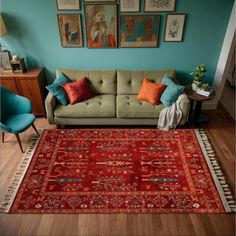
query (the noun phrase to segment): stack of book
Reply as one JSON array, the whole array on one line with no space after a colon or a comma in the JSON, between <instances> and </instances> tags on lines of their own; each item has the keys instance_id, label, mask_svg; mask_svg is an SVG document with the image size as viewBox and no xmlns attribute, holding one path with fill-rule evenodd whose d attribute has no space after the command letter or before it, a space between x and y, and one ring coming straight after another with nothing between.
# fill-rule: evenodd
<instances>
[{"instance_id":1,"label":"stack of book","mask_svg":"<svg viewBox=\"0 0 236 236\"><path fill-rule=\"evenodd\" d=\"M213 89L212 88L208 86L209 87L207 87L204 89L199 89L195 92L200 95L209 97L213 91Z\"/></svg>"}]
</instances>

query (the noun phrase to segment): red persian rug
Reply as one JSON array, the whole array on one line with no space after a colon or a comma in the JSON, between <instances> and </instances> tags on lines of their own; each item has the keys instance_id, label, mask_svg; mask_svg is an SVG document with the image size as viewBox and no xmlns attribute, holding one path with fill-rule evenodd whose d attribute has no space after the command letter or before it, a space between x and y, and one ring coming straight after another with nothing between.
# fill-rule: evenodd
<instances>
[{"instance_id":1,"label":"red persian rug","mask_svg":"<svg viewBox=\"0 0 236 236\"><path fill-rule=\"evenodd\" d=\"M5 200L1 205L2 211L12 213L139 213L221 213L230 212L235 209L235 203L217 162L210 144L204 132L192 129L164 131L153 129L86 129L56 130L44 130L33 154L31 155L32 150L28 151L22 161L10 187Z\"/></svg>"}]
</instances>

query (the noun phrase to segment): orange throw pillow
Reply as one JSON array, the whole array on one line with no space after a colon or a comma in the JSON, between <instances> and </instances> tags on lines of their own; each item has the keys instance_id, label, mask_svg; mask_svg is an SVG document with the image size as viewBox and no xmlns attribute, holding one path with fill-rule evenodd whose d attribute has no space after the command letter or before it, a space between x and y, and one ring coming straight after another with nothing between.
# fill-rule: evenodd
<instances>
[{"instance_id":1,"label":"orange throw pillow","mask_svg":"<svg viewBox=\"0 0 236 236\"><path fill-rule=\"evenodd\" d=\"M164 84L158 83L154 83L149 80L145 78L144 78L142 82L142 84L140 88L139 93L137 97L137 99L146 101L154 105L156 105L160 104L160 98L162 93L166 87L166 85Z\"/></svg>"},{"instance_id":2,"label":"orange throw pillow","mask_svg":"<svg viewBox=\"0 0 236 236\"><path fill-rule=\"evenodd\" d=\"M66 83L62 84L62 86L65 90L68 96L70 104L74 104L80 101L82 101L90 98L94 96L92 94L90 88L88 84L88 79L85 77L81 79L80 80L69 83Z\"/></svg>"}]
</instances>

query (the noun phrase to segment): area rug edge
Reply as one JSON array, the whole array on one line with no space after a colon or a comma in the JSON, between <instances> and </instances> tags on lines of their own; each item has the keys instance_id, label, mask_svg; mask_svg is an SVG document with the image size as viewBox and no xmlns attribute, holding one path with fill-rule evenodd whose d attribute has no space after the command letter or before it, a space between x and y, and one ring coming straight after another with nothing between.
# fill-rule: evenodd
<instances>
[{"instance_id":1,"label":"area rug edge","mask_svg":"<svg viewBox=\"0 0 236 236\"><path fill-rule=\"evenodd\" d=\"M223 205L225 209L226 213L231 213L236 211L235 201L228 185L221 169L218 163L216 158L215 153L206 134L205 130L201 129L194 129L195 133L207 164L213 180L217 189ZM0 213L9 213L10 210L16 196L19 188L24 178L26 172L40 140L42 136L33 135L31 141L30 145L23 157L14 175L4 199L0 204Z\"/></svg>"},{"instance_id":2,"label":"area rug edge","mask_svg":"<svg viewBox=\"0 0 236 236\"><path fill-rule=\"evenodd\" d=\"M227 213L236 212L236 207L234 199L231 191L228 184L227 183L223 173L220 167L216 158L215 157L215 153L211 145L206 133L204 129L195 129L195 133L203 153L209 169L211 173L212 177L222 201L222 203Z\"/></svg>"},{"instance_id":3,"label":"area rug edge","mask_svg":"<svg viewBox=\"0 0 236 236\"><path fill-rule=\"evenodd\" d=\"M40 135L39 137L36 133L32 135L30 144L23 156L21 161L15 173L14 174L9 186L7 192L4 197L4 200L0 202L0 213L9 213L11 207L13 203L19 188L24 178L26 172L30 163L37 146L41 137L41 135L43 131L42 129L38 129L38 133L39 131Z\"/></svg>"}]
</instances>

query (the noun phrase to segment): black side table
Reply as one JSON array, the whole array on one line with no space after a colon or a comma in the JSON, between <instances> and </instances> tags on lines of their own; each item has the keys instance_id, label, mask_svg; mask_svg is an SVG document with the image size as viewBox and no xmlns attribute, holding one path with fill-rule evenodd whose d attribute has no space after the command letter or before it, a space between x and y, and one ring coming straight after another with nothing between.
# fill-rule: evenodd
<instances>
[{"instance_id":1,"label":"black side table","mask_svg":"<svg viewBox=\"0 0 236 236\"><path fill-rule=\"evenodd\" d=\"M190 110L189 114L191 118L192 114L194 103L196 103L195 107L195 111L193 117L194 124L195 123L204 123L210 120L209 119L206 115L201 114L202 102L210 100L214 98L216 94L214 90L208 97L206 96L200 95L196 93L196 92L192 90L192 85L187 85L185 89L186 96L187 95L190 99Z\"/></svg>"}]
</instances>

